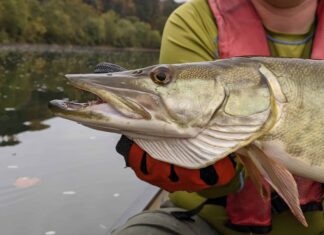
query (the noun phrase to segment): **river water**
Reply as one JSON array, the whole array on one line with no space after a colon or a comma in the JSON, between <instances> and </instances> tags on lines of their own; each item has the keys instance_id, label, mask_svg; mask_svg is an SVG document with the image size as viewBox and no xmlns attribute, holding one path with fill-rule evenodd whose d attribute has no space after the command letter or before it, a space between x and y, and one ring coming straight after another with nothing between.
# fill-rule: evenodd
<instances>
[{"instance_id":1,"label":"river water","mask_svg":"<svg viewBox=\"0 0 324 235\"><path fill-rule=\"evenodd\" d=\"M67 73L80 73L91 72L97 63L104 61L120 64L126 68L132 68L141 67L157 63L158 59L158 52L123 52L98 50L94 52L90 50L78 51L44 51L22 52L9 50L0 52L0 185L0 235L102 235L107 234L111 226L145 188L146 184L138 180L130 169L125 169L124 160L114 150L119 135L92 130L70 121L54 117L47 108L48 100L68 98L72 100L86 99L86 95L69 86L63 75Z\"/></svg>"}]
</instances>

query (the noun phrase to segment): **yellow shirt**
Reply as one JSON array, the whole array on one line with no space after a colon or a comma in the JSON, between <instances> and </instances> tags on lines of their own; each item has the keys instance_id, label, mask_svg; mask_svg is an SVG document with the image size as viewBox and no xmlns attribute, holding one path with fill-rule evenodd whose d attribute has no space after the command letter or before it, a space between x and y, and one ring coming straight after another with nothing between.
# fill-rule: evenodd
<instances>
[{"instance_id":1,"label":"yellow shirt","mask_svg":"<svg viewBox=\"0 0 324 235\"><path fill-rule=\"evenodd\" d=\"M195 62L215 60L218 54L217 41L217 29L214 18L208 6L207 0L193 0L179 7L170 17L165 27L162 40L160 59L160 63L174 63ZM282 57L309 58L311 51L313 35L313 29L310 29L309 33L301 35L291 35L267 31L267 36L271 53L273 56Z\"/></svg>"}]
</instances>

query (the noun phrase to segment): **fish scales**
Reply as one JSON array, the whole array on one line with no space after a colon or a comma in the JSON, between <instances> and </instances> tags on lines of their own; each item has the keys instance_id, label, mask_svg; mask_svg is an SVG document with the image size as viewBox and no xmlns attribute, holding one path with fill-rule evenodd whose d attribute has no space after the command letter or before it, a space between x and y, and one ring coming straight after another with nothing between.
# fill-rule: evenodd
<instances>
[{"instance_id":1,"label":"fish scales","mask_svg":"<svg viewBox=\"0 0 324 235\"><path fill-rule=\"evenodd\" d=\"M287 103L283 106L282 115L279 123L266 135L262 138L266 141L271 140L276 140L281 142L284 146L285 150L292 157L298 158L303 161L307 162L314 166L324 167L324 135L323 131L324 123L324 65L323 61L316 61L288 59L280 63L275 60L265 60L261 60L276 76L287 99Z\"/></svg>"}]
</instances>

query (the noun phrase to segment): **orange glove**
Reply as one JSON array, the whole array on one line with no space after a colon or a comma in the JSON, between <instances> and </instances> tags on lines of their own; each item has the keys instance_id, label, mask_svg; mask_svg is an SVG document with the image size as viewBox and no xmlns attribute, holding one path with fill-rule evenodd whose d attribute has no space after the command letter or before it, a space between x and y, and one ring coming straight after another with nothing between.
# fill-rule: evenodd
<instances>
[{"instance_id":1,"label":"orange glove","mask_svg":"<svg viewBox=\"0 0 324 235\"><path fill-rule=\"evenodd\" d=\"M136 144L123 135L116 147L116 150L125 157L126 164L133 169L138 178L149 183L157 186L169 192L180 191L196 192L215 186L219 186L227 184L235 175L235 163L229 156L211 165L201 169L188 169L160 161L153 158L144 151Z\"/></svg>"}]
</instances>

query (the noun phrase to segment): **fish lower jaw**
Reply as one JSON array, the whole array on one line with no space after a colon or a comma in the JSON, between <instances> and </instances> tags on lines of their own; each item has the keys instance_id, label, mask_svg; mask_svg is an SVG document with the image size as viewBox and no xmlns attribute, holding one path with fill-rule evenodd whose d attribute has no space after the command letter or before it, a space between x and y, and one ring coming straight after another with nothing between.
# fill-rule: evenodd
<instances>
[{"instance_id":1,"label":"fish lower jaw","mask_svg":"<svg viewBox=\"0 0 324 235\"><path fill-rule=\"evenodd\" d=\"M86 107L83 111L93 113L93 112L98 113L102 115L108 117L106 118L110 118L113 116L122 118L122 117L130 119L144 119L143 116L133 111L126 107L119 107L118 109L108 103L99 103L101 104L97 104Z\"/></svg>"},{"instance_id":2,"label":"fish lower jaw","mask_svg":"<svg viewBox=\"0 0 324 235\"><path fill-rule=\"evenodd\" d=\"M153 139L162 139L166 138L170 139L181 138L191 138L197 135L197 133L200 131L194 128L182 129L178 129L176 125L166 125L164 122L156 120L136 119L130 119L126 117L122 116L111 116L104 119L96 121L92 120L80 120L79 123L92 128L100 130L109 132L113 132L125 135L132 139L135 138L152 140Z\"/></svg>"},{"instance_id":3,"label":"fish lower jaw","mask_svg":"<svg viewBox=\"0 0 324 235\"><path fill-rule=\"evenodd\" d=\"M90 120L94 118L98 115L104 116L105 117L110 118L111 116L124 117L131 119L144 119L143 115L139 114L131 109L125 105L116 105L118 109L114 106L106 102L101 99L94 101L89 101L85 103L80 103L61 100L54 100L49 103L49 107L55 115L60 116L67 119L67 116L74 117L78 117L86 118Z\"/></svg>"},{"instance_id":4,"label":"fish lower jaw","mask_svg":"<svg viewBox=\"0 0 324 235\"><path fill-rule=\"evenodd\" d=\"M123 115L129 118L136 119L147 119L147 120L151 119L151 115L143 106L132 100L127 97L122 97L112 93L107 92L109 93L103 92L102 95L100 91L95 95L97 95L109 106L119 112Z\"/></svg>"},{"instance_id":5,"label":"fish lower jaw","mask_svg":"<svg viewBox=\"0 0 324 235\"><path fill-rule=\"evenodd\" d=\"M112 105L104 102L98 103L93 102L83 103L76 103L58 100L50 102L50 107L56 116L71 120L94 129L128 135L129 137L149 139L158 138L193 138L201 131L200 128L194 127L184 127L170 121L157 119L153 117L150 119L143 118L143 116L138 114L131 109L126 108L122 109L120 105L118 110Z\"/></svg>"}]
</instances>

